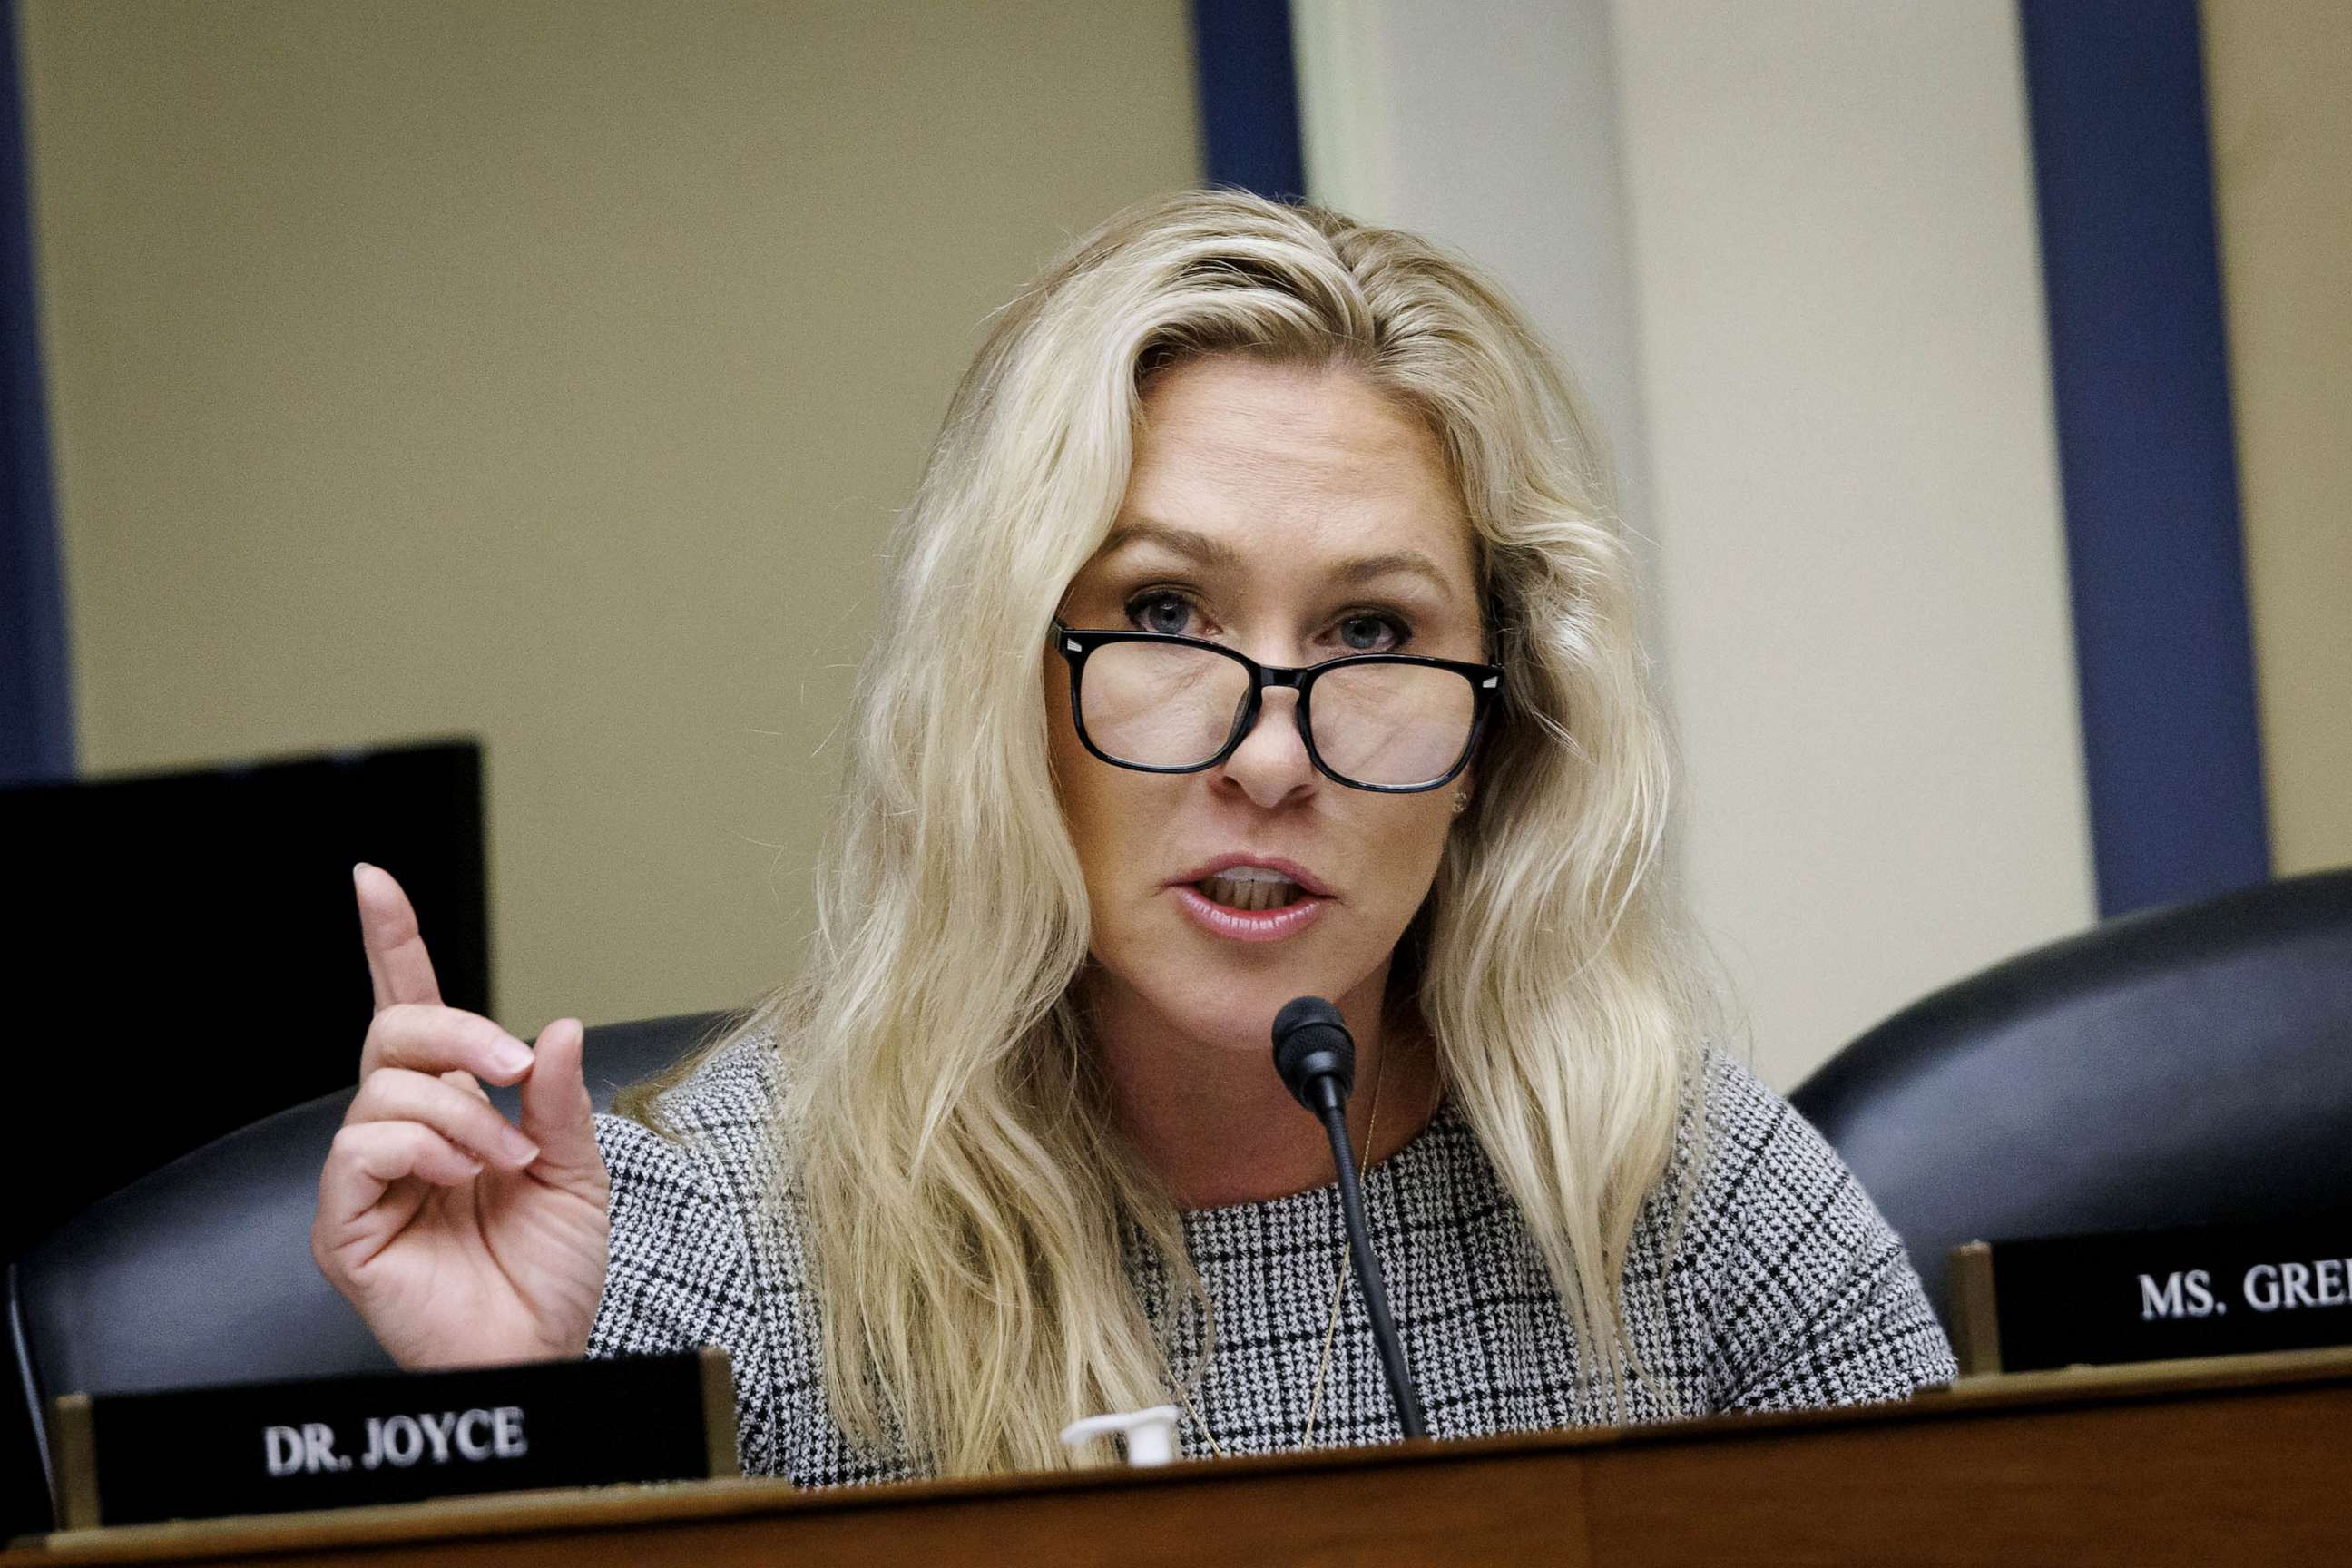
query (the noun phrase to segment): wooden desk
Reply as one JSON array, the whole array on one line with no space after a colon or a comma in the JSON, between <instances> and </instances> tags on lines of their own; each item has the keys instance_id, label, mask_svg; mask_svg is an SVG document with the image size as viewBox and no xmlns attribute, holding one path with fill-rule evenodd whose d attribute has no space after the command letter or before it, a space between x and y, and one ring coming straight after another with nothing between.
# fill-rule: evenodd
<instances>
[{"instance_id":1,"label":"wooden desk","mask_svg":"<svg viewBox=\"0 0 2352 1568\"><path fill-rule=\"evenodd\" d=\"M316 1514L62 1533L0 1555L0 1568L236 1560L280 1565L438 1563L582 1568L591 1563L942 1565L967 1563L1192 1564L1669 1563L2336 1563L2352 1558L2352 1350L1979 1379L1900 1406L1179 1465L1160 1471L1114 1470L820 1492L761 1480L520 1495Z\"/></svg>"}]
</instances>

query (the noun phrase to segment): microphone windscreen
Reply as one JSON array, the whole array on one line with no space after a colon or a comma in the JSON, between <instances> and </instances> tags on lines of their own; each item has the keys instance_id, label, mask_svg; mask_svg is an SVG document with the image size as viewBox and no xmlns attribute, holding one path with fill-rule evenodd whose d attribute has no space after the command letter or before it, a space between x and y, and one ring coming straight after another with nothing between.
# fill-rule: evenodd
<instances>
[{"instance_id":1,"label":"microphone windscreen","mask_svg":"<svg viewBox=\"0 0 2352 1568\"><path fill-rule=\"evenodd\" d=\"M1308 1025L1322 1024L1346 1031L1342 1016L1334 1004L1319 996L1301 995L1286 1004L1276 1014L1271 1032L1276 1041Z\"/></svg>"},{"instance_id":2,"label":"microphone windscreen","mask_svg":"<svg viewBox=\"0 0 2352 1568\"><path fill-rule=\"evenodd\" d=\"M1338 1008L1327 999L1309 995L1295 998L1279 1009L1271 1030L1275 1065L1285 1084L1303 1105L1315 1109L1308 1086L1318 1078L1334 1078L1341 1102L1352 1092L1355 1047Z\"/></svg>"}]
</instances>

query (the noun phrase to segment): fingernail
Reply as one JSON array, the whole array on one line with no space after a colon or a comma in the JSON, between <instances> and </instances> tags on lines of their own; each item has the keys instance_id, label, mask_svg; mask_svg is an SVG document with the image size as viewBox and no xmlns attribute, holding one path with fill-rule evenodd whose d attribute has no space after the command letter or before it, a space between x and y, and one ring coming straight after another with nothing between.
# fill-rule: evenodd
<instances>
[{"instance_id":1,"label":"fingernail","mask_svg":"<svg viewBox=\"0 0 2352 1568\"><path fill-rule=\"evenodd\" d=\"M511 1038L505 1038L498 1042L491 1049L491 1059L495 1068L502 1073L519 1074L529 1069L534 1059L530 1049L519 1041Z\"/></svg>"},{"instance_id":2,"label":"fingernail","mask_svg":"<svg viewBox=\"0 0 2352 1568\"><path fill-rule=\"evenodd\" d=\"M503 1140L509 1153L519 1168L526 1167L536 1161L541 1152L538 1146L518 1131L509 1129Z\"/></svg>"},{"instance_id":3,"label":"fingernail","mask_svg":"<svg viewBox=\"0 0 2352 1568\"><path fill-rule=\"evenodd\" d=\"M370 863L361 861L354 864L352 870L352 876L356 884L362 873L370 868Z\"/></svg>"}]
</instances>

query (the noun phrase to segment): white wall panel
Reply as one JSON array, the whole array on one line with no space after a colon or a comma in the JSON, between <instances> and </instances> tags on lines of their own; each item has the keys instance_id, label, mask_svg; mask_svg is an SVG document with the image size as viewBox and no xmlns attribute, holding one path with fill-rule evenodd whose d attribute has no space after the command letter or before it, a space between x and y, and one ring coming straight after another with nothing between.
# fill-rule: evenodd
<instances>
[{"instance_id":1,"label":"white wall panel","mask_svg":"<svg viewBox=\"0 0 2352 1568\"><path fill-rule=\"evenodd\" d=\"M1459 0L1441 6L1418 0L1294 0L1308 183L1316 197L1361 218L1403 226L1461 248L1504 283L1561 353L1612 454L1622 509L1638 530L1649 513L1631 264L1625 239L1617 127L1602 0Z\"/></svg>"},{"instance_id":2,"label":"white wall panel","mask_svg":"<svg viewBox=\"0 0 2352 1568\"><path fill-rule=\"evenodd\" d=\"M1566 353L1617 451L1624 512L1653 546L1654 634L1686 753L1678 856L1699 920L1720 951L1766 1077L1785 1089L1863 1027L1939 984L2089 921L2093 901L2031 176L2013 8L1999 0L1931 0L1900 5L1815 0L1479 0L1446 6L1397 0L1298 0L1298 42L1310 186L1325 200L1455 243L1498 273Z\"/></svg>"},{"instance_id":3,"label":"white wall panel","mask_svg":"<svg viewBox=\"0 0 2352 1568\"><path fill-rule=\"evenodd\" d=\"M2087 924L2094 908L2031 168L2013 5L1990 0L1886 5L1871 0L1618 0L1612 10L1669 654L1688 763L1683 854L1694 897L1747 1002L1765 1076L1785 1088L1853 1034L1917 994L2014 951Z\"/></svg>"}]
</instances>

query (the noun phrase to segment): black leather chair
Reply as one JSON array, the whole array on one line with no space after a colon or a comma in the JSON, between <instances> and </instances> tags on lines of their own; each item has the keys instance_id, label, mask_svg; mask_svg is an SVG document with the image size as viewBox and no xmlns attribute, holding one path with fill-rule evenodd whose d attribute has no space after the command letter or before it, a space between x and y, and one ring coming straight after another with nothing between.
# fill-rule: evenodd
<instances>
[{"instance_id":1,"label":"black leather chair","mask_svg":"<svg viewBox=\"0 0 2352 1568\"><path fill-rule=\"evenodd\" d=\"M353 1091L347 1089L294 1107L205 1145L86 1209L11 1265L6 1279L9 1324L20 1384L47 1466L47 1401L68 1392L100 1394L382 1370L392 1364L353 1310L327 1283L310 1257L309 1234L320 1168ZM733 1022L737 1015L715 1013L600 1026L587 1032L584 1057L592 1099L604 1110L619 1089L656 1074ZM491 1093L510 1118L517 1109L511 1089Z\"/></svg>"},{"instance_id":2,"label":"black leather chair","mask_svg":"<svg viewBox=\"0 0 2352 1568\"><path fill-rule=\"evenodd\" d=\"M2339 1209L2352 1199L2352 868L2294 878L2205 902L2126 917L2006 962L1915 1004L1853 1042L1790 1097L1843 1155L1908 1247L1938 1312L1948 1325L1948 1250L1965 1241L2255 1222Z\"/></svg>"}]
</instances>

